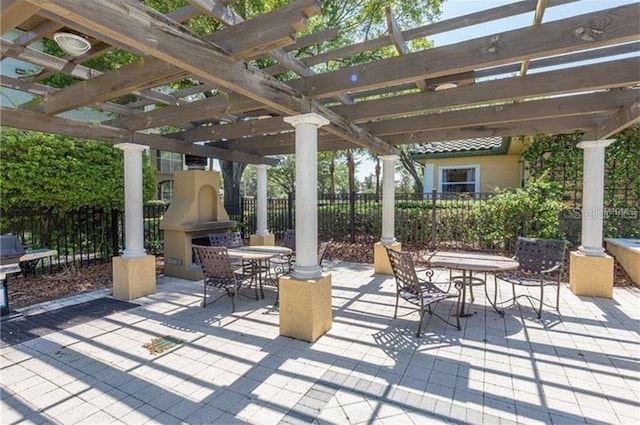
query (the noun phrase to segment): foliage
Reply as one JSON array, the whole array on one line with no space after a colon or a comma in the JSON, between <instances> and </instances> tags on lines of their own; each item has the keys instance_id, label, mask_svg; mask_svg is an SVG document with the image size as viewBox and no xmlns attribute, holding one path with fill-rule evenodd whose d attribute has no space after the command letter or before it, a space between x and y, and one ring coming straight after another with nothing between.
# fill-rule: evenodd
<instances>
[{"instance_id":1,"label":"foliage","mask_svg":"<svg viewBox=\"0 0 640 425\"><path fill-rule=\"evenodd\" d=\"M29 131L3 128L0 138L0 155L2 159L0 170L2 209L21 209L49 210L61 213L86 207L105 208L122 207L124 199L124 172L122 151L103 142L75 139ZM144 199L152 199L155 193L155 184L153 178L153 171L147 159L144 163Z\"/></svg>"},{"instance_id":2,"label":"foliage","mask_svg":"<svg viewBox=\"0 0 640 425\"><path fill-rule=\"evenodd\" d=\"M612 136L616 141L605 149L605 176L604 205L606 209L604 219L604 237L640 237L640 224L638 217L640 210L640 140L640 125L634 125ZM562 188L562 198L567 208L581 208L582 197L583 150L576 146L582 139L582 132L575 132L571 134L553 135L536 135L522 154L528 174L534 178L545 172L549 179L558 183ZM569 210L564 215L565 225L574 230L569 239L576 240L579 232L580 216L575 211Z\"/></svg>"},{"instance_id":3,"label":"foliage","mask_svg":"<svg viewBox=\"0 0 640 425\"><path fill-rule=\"evenodd\" d=\"M476 202L472 211L474 218L474 232L477 236L481 235L485 243L491 245L502 242L506 244L518 236L524 236L544 238L560 238L559 229L559 218L564 205L561 201L561 188L557 183L550 181L544 174L540 177L529 180L526 189L519 188L512 191L499 190L496 195L485 201Z\"/></svg>"}]
</instances>

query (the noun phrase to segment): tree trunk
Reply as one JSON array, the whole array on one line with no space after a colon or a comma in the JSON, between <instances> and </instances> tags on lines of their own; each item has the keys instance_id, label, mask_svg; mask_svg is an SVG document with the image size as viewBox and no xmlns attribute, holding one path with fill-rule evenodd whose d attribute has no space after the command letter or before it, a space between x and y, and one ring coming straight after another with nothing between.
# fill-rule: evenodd
<instances>
[{"instance_id":1,"label":"tree trunk","mask_svg":"<svg viewBox=\"0 0 640 425\"><path fill-rule=\"evenodd\" d=\"M423 182L422 178L419 174L415 166L415 162L410 158L408 152L404 149L400 149L400 158L401 162L414 181L414 192L419 194L423 194Z\"/></svg>"},{"instance_id":2,"label":"tree trunk","mask_svg":"<svg viewBox=\"0 0 640 425\"><path fill-rule=\"evenodd\" d=\"M240 185L243 171L246 169L247 164L230 161L219 160L223 179L224 199L224 207L228 214L239 214L241 200Z\"/></svg>"},{"instance_id":3,"label":"tree trunk","mask_svg":"<svg viewBox=\"0 0 640 425\"><path fill-rule=\"evenodd\" d=\"M332 158L329 166L330 178L330 195L333 197L335 194L335 160L336 159Z\"/></svg>"},{"instance_id":4,"label":"tree trunk","mask_svg":"<svg viewBox=\"0 0 640 425\"><path fill-rule=\"evenodd\" d=\"M355 165L354 158L352 150L348 149L346 152L346 156L348 168L348 178L349 192L356 192L355 183Z\"/></svg>"}]
</instances>

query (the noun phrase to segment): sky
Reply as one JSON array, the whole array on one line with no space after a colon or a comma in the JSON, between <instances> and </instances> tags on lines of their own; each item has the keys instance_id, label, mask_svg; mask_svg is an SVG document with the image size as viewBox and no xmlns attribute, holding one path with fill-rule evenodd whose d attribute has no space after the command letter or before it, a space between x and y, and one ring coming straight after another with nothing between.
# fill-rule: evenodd
<instances>
[{"instance_id":1,"label":"sky","mask_svg":"<svg viewBox=\"0 0 640 425\"><path fill-rule=\"evenodd\" d=\"M532 24L534 12L530 12L480 25L471 26L462 29L439 34L429 37L436 47L457 43L462 41L485 36L524 27ZM638 0L580 0L560 6L546 8L542 23L550 22L573 15L578 15L628 4L636 3ZM442 14L438 21L440 21L513 3L520 0L445 0L442 4ZM362 160L357 170L357 178L361 181L368 175L373 174L375 164L370 160ZM536 73L532 69L529 73Z\"/></svg>"}]
</instances>

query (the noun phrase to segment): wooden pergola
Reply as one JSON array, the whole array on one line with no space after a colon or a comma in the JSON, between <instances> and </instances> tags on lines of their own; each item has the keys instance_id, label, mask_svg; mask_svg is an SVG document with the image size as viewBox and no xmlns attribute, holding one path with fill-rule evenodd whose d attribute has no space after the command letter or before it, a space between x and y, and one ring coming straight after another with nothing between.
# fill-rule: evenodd
<instances>
[{"instance_id":1,"label":"wooden pergola","mask_svg":"<svg viewBox=\"0 0 640 425\"><path fill-rule=\"evenodd\" d=\"M155 149L255 164L273 162L271 155L294 153L294 130L282 117L314 112L331 121L319 131L318 150L366 148L382 156L398 152L395 145L469 138L567 132L579 129L586 130L585 140L603 139L640 119L640 60L640 3L636 3L547 23L542 22L545 9L575 0L525 0L471 15L404 30L399 29L391 12L387 10L388 35L308 57L296 58L292 51L335 37L336 29L296 38L296 33L304 29L308 18L319 13L319 0L300 0L246 22L229 8L233 0L189 0L189 5L163 15L134 0L3 0L0 26L4 35L11 29L20 29L18 38L1 40L1 58L13 58L43 69L38 74L17 78L2 76L1 86L35 95L34 101L1 109L1 125L118 143L127 142L150 146ZM411 53L406 42L439 33L535 11L532 26ZM55 57L29 47L33 43L61 31L80 34L89 40L93 48L80 57ZM328 72L319 72L313 67L390 45L396 46L398 56ZM104 74L82 63L117 46L142 58L138 61ZM203 13L225 24L223 29L201 38L180 24ZM61 113L85 107L111 113L113 117L100 122L84 122L61 117ZM58 72L76 77L79 82L59 90L41 83L42 79ZM186 89L169 91L166 84L189 77L200 83ZM259 70L251 60L268 55L278 64ZM288 70L299 76L283 82L273 77ZM148 130L169 127L176 129L168 134ZM115 101L126 96L129 102Z\"/></svg>"}]
</instances>

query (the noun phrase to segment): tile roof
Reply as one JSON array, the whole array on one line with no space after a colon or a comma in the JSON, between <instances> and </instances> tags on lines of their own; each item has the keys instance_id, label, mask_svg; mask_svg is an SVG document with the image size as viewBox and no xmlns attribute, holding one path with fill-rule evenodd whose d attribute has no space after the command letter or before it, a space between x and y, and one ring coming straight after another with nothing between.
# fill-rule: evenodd
<instances>
[{"instance_id":1,"label":"tile roof","mask_svg":"<svg viewBox=\"0 0 640 425\"><path fill-rule=\"evenodd\" d=\"M465 152L472 152L499 149L502 145L503 137L489 137L485 138L479 138L447 141L431 142L423 144L415 145L415 150L411 151L411 155L420 155L442 153Z\"/></svg>"}]
</instances>

